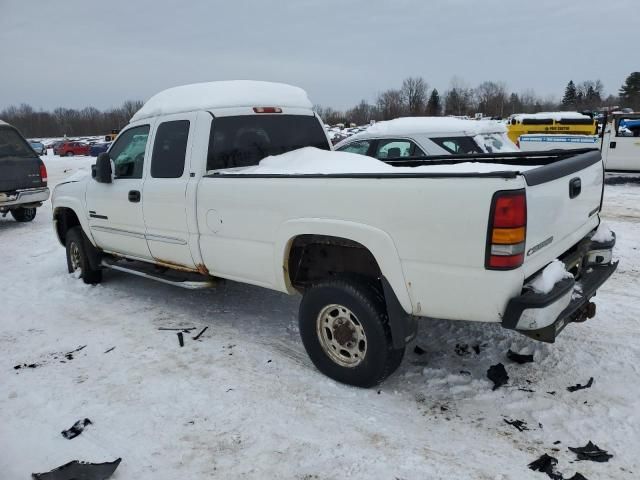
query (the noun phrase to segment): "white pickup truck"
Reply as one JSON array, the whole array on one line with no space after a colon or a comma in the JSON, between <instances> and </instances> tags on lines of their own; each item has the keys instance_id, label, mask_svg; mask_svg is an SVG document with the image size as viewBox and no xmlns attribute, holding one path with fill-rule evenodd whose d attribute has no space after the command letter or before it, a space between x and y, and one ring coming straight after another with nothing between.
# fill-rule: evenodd
<instances>
[{"instance_id":1,"label":"white pickup truck","mask_svg":"<svg viewBox=\"0 0 640 480\"><path fill-rule=\"evenodd\" d=\"M332 151L322 125L304 91L291 86L261 82L212 82L169 89L151 98L122 131L108 152L98 157L92 175L59 183L52 196L55 230L61 244L66 247L69 272L77 271L86 283L99 283L104 269L115 269L189 288L209 287L219 277L292 294L303 293L299 313L300 333L307 352L320 371L341 382L366 387L374 385L396 370L402 359L406 343L415 336L417 317L495 322L539 340L553 342L566 323L585 320L596 312L590 299L618 265L611 259L615 236L597 233L603 190L603 166L599 152L481 154L386 162L360 155ZM530 282L558 258L573 275L559 275L544 289Z\"/></svg>"}]
</instances>

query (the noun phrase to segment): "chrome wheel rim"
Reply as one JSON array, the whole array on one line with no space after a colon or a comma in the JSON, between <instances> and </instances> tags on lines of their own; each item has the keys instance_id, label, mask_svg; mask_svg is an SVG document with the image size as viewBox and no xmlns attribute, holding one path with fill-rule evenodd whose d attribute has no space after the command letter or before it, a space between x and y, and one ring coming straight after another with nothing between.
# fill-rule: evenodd
<instances>
[{"instance_id":1,"label":"chrome wheel rim","mask_svg":"<svg viewBox=\"0 0 640 480\"><path fill-rule=\"evenodd\" d=\"M81 264L80 263L80 252L79 248L75 242L70 244L70 255L71 265L74 272L80 269Z\"/></svg>"},{"instance_id":2,"label":"chrome wheel rim","mask_svg":"<svg viewBox=\"0 0 640 480\"><path fill-rule=\"evenodd\" d=\"M367 341L364 328L354 313L344 306L336 304L332 304L323 308L318 315L316 325L317 335L322 348L332 361L341 366L348 367L354 367L358 365L364 360L367 349Z\"/></svg>"}]
</instances>

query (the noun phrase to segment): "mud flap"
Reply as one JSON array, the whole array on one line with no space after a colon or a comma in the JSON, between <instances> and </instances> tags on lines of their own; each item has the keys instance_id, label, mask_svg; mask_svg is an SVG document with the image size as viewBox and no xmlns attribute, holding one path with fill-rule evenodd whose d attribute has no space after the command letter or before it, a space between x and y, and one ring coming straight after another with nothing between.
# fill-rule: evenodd
<instances>
[{"instance_id":1,"label":"mud flap","mask_svg":"<svg viewBox=\"0 0 640 480\"><path fill-rule=\"evenodd\" d=\"M389 325L391 332L393 345L394 349L400 349L405 347L405 345L415 337L417 333L417 322L416 317L405 312L387 279L383 275L381 279L388 317Z\"/></svg>"}]
</instances>

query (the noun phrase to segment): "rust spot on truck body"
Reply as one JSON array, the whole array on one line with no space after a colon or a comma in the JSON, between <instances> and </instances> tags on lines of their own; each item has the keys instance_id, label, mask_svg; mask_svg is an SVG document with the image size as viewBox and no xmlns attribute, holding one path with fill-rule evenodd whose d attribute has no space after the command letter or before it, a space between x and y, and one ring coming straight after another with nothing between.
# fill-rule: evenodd
<instances>
[{"instance_id":1,"label":"rust spot on truck body","mask_svg":"<svg viewBox=\"0 0 640 480\"><path fill-rule=\"evenodd\" d=\"M206 276L211 276L209 271L206 266L202 263L196 265L196 268L199 273Z\"/></svg>"}]
</instances>

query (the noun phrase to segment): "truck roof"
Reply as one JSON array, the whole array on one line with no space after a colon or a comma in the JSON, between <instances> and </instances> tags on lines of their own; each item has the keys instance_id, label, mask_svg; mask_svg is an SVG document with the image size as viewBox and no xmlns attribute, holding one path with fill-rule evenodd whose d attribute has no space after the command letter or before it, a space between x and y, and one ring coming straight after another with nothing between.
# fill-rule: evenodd
<instances>
[{"instance_id":1,"label":"truck roof","mask_svg":"<svg viewBox=\"0 0 640 480\"><path fill-rule=\"evenodd\" d=\"M131 122L155 116L199 110L222 108L265 106L303 108L312 108L312 104L303 89L286 84L260 81L240 80L232 81L219 81L200 83L174 87L160 92L150 98L137 113L133 115Z\"/></svg>"},{"instance_id":2,"label":"truck roof","mask_svg":"<svg viewBox=\"0 0 640 480\"><path fill-rule=\"evenodd\" d=\"M515 114L510 117L516 120L529 119L536 119L540 120L551 119L558 121L563 119L567 120L584 119L592 119L588 116L577 112L570 112L566 111L564 112L543 112L527 114Z\"/></svg>"},{"instance_id":3,"label":"truck roof","mask_svg":"<svg viewBox=\"0 0 640 480\"><path fill-rule=\"evenodd\" d=\"M506 127L501 123L495 121L479 120L468 120L449 117L404 117L387 121L380 121L371 126L366 130L349 138L352 139L361 137L365 138L373 135L378 136L390 136L420 134L437 134L454 133L471 135L472 136L485 133L506 133Z\"/></svg>"}]
</instances>

